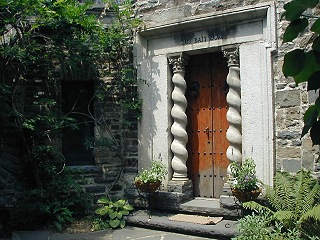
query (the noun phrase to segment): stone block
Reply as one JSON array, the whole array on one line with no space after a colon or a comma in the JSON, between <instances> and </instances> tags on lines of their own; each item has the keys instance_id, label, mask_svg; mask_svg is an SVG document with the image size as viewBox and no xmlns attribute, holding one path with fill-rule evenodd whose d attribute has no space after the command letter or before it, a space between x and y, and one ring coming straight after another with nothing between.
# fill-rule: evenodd
<instances>
[{"instance_id":1,"label":"stone block","mask_svg":"<svg viewBox=\"0 0 320 240\"><path fill-rule=\"evenodd\" d=\"M300 138L301 132L302 131L296 131L282 130L284 131L280 131L277 133L277 137L281 139L285 139L287 140Z\"/></svg>"},{"instance_id":2,"label":"stone block","mask_svg":"<svg viewBox=\"0 0 320 240\"><path fill-rule=\"evenodd\" d=\"M313 146L313 145L312 141L310 137L304 137L302 140L302 149L307 151L316 152L314 151L319 151L319 146Z\"/></svg>"},{"instance_id":3,"label":"stone block","mask_svg":"<svg viewBox=\"0 0 320 240\"><path fill-rule=\"evenodd\" d=\"M286 111L286 120L289 121L301 121L303 116L302 115L300 109L300 107L294 107L290 108L287 108Z\"/></svg>"},{"instance_id":4,"label":"stone block","mask_svg":"<svg viewBox=\"0 0 320 240\"><path fill-rule=\"evenodd\" d=\"M281 147L277 148L277 156L281 158L300 158L301 156L301 149L297 147Z\"/></svg>"},{"instance_id":5,"label":"stone block","mask_svg":"<svg viewBox=\"0 0 320 240\"><path fill-rule=\"evenodd\" d=\"M178 210L181 204L189 200L193 199L193 195L191 194L187 194L175 192L170 192L160 191L153 194L152 194L150 199L153 203L155 208L157 209L168 210Z\"/></svg>"},{"instance_id":6,"label":"stone block","mask_svg":"<svg viewBox=\"0 0 320 240\"><path fill-rule=\"evenodd\" d=\"M292 145L295 146L301 146L302 144L301 140L297 139L299 140L296 140L292 141Z\"/></svg>"},{"instance_id":7,"label":"stone block","mask_svg":"<svg viewBox=\"0 0 320 240\"><path fill-rule=\"evenodd\" d=\"M277 142L277 146L279 146L283 147L288 145L288 141L286 140L278 140Z\"/></svg>"},{"instance_id":8,"label":"stone block","mask_svg":"<svg viewBox=\"0 0 320 240\"><path fill-rule=\"evenodd\" d=\"M286 159L285 159L282 161L283 165L283 170L286 171L293 173L294 173L300 170L302 166L301 162L300 160Z\"/></svg>"},{"instance_id":9,"label":"stone block","mask_svg":"<svg viewBox=\"0 0 320 240\"><path fill-rule=\"evenodd\" d=\"M125 167L123 172L127 174L129 173L130 174L134 174L135 176L138 175L138 171L136 167Z\"/></svg>"},{"instance_id":10,"label":"stone block","mask_svg":"<svg viewBox=\"0 0 320 240\"><path fill-rule=\"evenodd\" d=\"M302 158L302 167L308 170L313 171L314 171L314 165L315 163L314 158L314 154L312 152L308 151L303 151Z\"/></svg>"},{"instance_id":11,"label":"stone block","mask_svg":"<svg viewBox=\"0 0 320 240\"><path fill-rule=\"evenodd\" d=\"M276 94L276 105L281 108L292 107L298 106L301 104L301 100L300 91L298 90L281 90L283 91L278 91Z\"/></svg>"},{"instance_id":12,"label":"stone block","mask_svg":"<svg viewBox=\"0 0 320 240\"><path fill-rule=\"evenodd\" d=\"M99 166L87 165L85 166L72 166L68 167L69 171L70 169L73 174L90 174L99 173L101 172L101 168Z\"/></svg>"},{"instance_id":13,"label":"stone block","mask_svg":"<svg viewBox=\"0 0 320 240\"><path fill-rule=\"evenodd\" d=\"M187 180L189 181L169 181L168 184L168 192L172 192L185 193L193 192L193 185L191 180Z\"/></svg>"},{"instance_id":14,"label":"stone block","mask_svg":"<svg viewBox=\"0 0 320 240\"><path fill-rule=\"evenodd\" d=\"M222 192L222 195L231 195L232 194L230 184L227 182L225 183L224 184Z\"/></svg>"},{"instance_id":15,"label":"stone block","mask_svg":"<svg viewBox=\"0 0 320 240\"><path fill-rule=\"evenodd\" d=\"M241 204L239 202L234 196L226 195L221 195L219 201L220 199L220 205L222 208L233 209L237 209L241 208Z\"/></svg>"},{"instance_id":16,"label":"stone block","mask_svg":"<svg viewBox=\"0 0 320 240\"><path fill-rule=\"evenodd\" d=\"M85 186L85 191L88 193L104 193L106 190L106 186L102 185L93 185L89 186Z\"/></svg>"},{"instance_id":17,"label":"stone block","mask_svg":"<svg viewBox=\"0 0 320 240\"><path fill-rule=\"evenodd\" d=\"M111 156L110 150L107 148L109 147L103 146L99 147L95 147L94 151L95 155L95 157L101 160L110 158Z\"/></svg>"},{"instance_id":18,"label":"stone block","mask_svg":"<svg viewBox=\"0 0 320 240\"><path fill-rule=\"evenodd\" d=\"M151 14L145 15L144 20L147 22L151 21L152 22L161 23L176 19L183 19L188 16L191 16L191 6L185 5L186 6L182 6L173 8L164 9L159 11L153 12L153 14Z\"/></svg>"},{"instance_id":19,"label":"stone block","mask_svg":"<svg viewBox=\"0 0 320 240\"><path fill-rule=\"evenodd\" d=\"M316 100L319 95L319 90L315 91L308 91L308 101L310 104L315 103Z\"/></svg>"}]
</instances>

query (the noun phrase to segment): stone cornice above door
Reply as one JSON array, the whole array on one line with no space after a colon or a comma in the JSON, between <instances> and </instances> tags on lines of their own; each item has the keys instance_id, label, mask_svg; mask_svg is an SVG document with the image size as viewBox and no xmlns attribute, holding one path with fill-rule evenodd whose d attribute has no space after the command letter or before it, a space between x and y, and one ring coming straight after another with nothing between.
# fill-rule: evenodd
<instances>
[{"instance_id":1,"label":"stone cornice above door","mask_svg":"<svg viewBox=\"0 0 320 240\"><path fill-rule=\"evenodd\" d=\"M197 15L191 17L187 17L182 20L181 19L172 21L165 22L160 25L152 25L148 26L143 30L139 32L139 35L147 39L151 39L168 36L179 33L184 33L188 32L201 31L207 29L209 25L215 28L226 26L236 25L249 22L261 20L267 20L267 24L271 31L275 30L276 19L275 18L275 2L268 2L266 3L252 5L234 9L230 9L225 11L215 12L207 14ZM266 36L270 42L276 43L276 38L275 34L266 33Z\"/></svg>"},{"instance_id":2,"label":"stone cornice above door","mask_svg":"<svg viewBox=\"0 0 320 240\"><path fill-rule=\"evenodd\" d=\"M191 17L187 17L182 20L170 22L166 22L162 25L150 26L138 33L137 42L137 63L141 61L140 56L153 56L166 54L177 52L184 52L190 54L198 54L203 51L206 52L210 49L215 48L219 48L223 46L246 43L255 41L262 42L265 47L272 51L276 50L277 45L276 22L276 8L273 2L260 4L238 8L226 11L216 12L209 14L199 15Z\"/></svg>"}]
</instances>

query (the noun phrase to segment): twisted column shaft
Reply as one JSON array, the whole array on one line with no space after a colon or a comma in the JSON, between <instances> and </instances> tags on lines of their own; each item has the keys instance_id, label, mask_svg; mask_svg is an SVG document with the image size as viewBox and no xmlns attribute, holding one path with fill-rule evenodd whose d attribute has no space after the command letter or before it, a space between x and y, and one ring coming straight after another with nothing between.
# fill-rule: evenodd
<instances>
[{"instance_id":1,"label":"twisted column shaft","mask_svg":"<svg viewBox=\"0 0 320 240\"><path fill-rule=\"evenodd\" d=\"M238 48L231 48L229 49L223 49L224 55L228 60L229 72L227 76L227 83L229 86L229 91L227 95L227 102L229 106L227 113L227 119L230 125L227 131L226 136L228 140L230 145L227 150L226 154L228 159L232 162L242 162L242 133L241 102L241 91L240 70L239 59Z\"/></svg>"},{"instance_id":2,"label":"twisted column shaft","mask_svg":"<svg viewBox=\"0 0 320 240\"><path fill-rule=\"evenodd\" d=\"M177 55L172 55L168 56L169 62L172 66L173 72L172 80L174 87L172 94L173 106L171 110L171 115L173 119L173 123L171 127L171 132L173 136L173 141L171 145L171 149L174 155L171 164L173 170L173 174L172 181L188 181L187 173L187 169L186 162L188 158L188 154L186 146L188 139L188 135L186 131L187 120L187 116L185 112L187 105L187 100L185 96L186 86L186 82L184 78L185 72L185 66L187 63L188 59L187 55L179 54Z\"/></svg>"}]
</instances>

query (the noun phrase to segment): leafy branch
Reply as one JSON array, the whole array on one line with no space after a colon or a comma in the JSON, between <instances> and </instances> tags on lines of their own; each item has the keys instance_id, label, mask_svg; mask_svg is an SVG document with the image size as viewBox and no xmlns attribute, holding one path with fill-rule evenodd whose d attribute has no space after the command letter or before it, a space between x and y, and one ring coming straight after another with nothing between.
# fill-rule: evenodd
<instances>
[{"instance_id":1,"label":"leafy branch","mask_svg":"<svg viewBox=\"0 0 320 240\"><path fill-rule=\"evenodd\" d=\"M304 48L297 48L285 54L283 68L283 72L286 77L292 77L297 85L304 82L307 82L307 91L318 91L320 88L320 24L320 18L306 13L308 11L316 9L319 3L319 0L293 0L284 5L284 12L282 15L289 23L283 36L283 43L285 43L293 41L301 35L305 35L311 33L310 43L305 45ZM320 98L318 97L314 104L308 108L304 115L304 125L301 136L302 137L310 131L311 138L314 145L320 145L320 123L319 119L320 113Z\"/></svg>"}]
</instances>

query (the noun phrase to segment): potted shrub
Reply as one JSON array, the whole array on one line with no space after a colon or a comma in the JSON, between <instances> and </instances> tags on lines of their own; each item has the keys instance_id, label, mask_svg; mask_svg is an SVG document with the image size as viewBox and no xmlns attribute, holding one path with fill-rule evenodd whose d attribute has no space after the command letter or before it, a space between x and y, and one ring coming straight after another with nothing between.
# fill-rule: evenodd
<instances>
[{"instance_id":1,"label":"potted shrub","mask_svg":"<svg viewBox=\"0 0 320 240\"><path fill-rule=\"evenodd\" d=\"M167 170L164 164L160 161L151 161L151 166L149 170L146 169L141 172L135 179L135 184L138 189L142 192L153 192L157 190L159 188L167 173Z\"/></svg>"},{"instance_id":2,"label":"potted shrub","mask_svg":"<svg viewBox=\"0 0 320 240\"><path fill-rule=\"evenodd\" d=\"M254 200L258 197L261 192L261 188L258 186L259 182L256 176L256 166L253 160L249 158L245 159L242 163L234 162L230 163L231 174L232 172L232 178L229 182L233 195L240 201L243 202Z\"/></svg>"}]
</instances>

